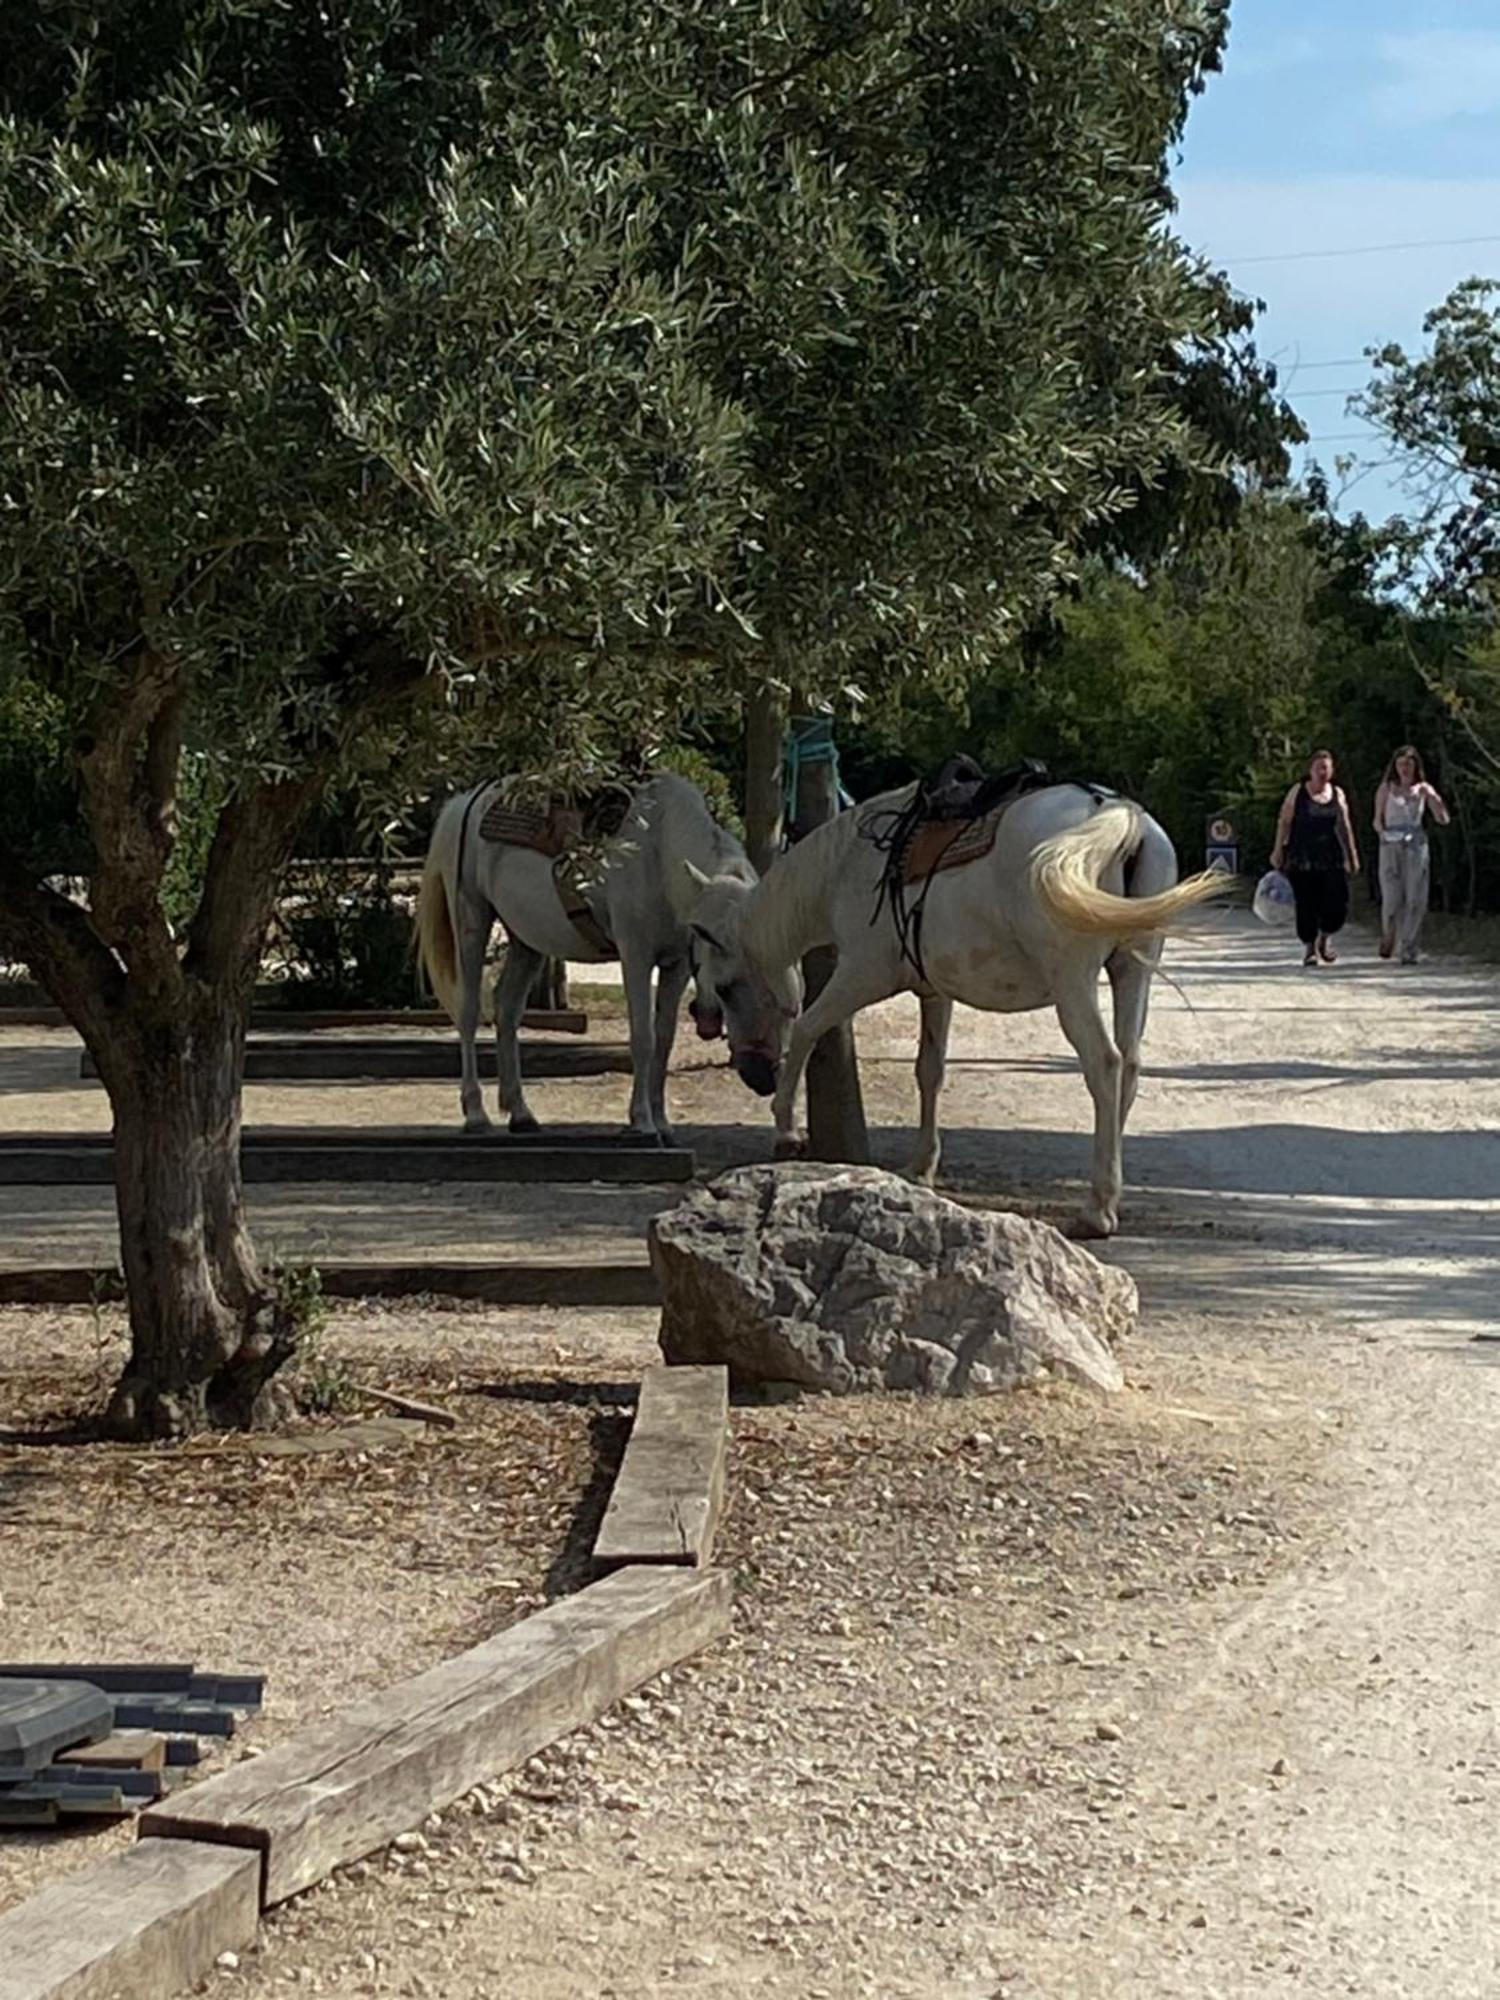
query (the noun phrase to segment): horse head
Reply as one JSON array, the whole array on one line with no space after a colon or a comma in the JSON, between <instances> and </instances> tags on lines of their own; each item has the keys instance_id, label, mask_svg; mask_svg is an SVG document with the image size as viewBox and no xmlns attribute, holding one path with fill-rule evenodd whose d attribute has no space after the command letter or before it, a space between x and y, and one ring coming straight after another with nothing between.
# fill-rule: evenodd
<instances>
[{"instance_id":1,"label":"horse head","mask_svg":"<svg viewBox=\"0 0 1500 2000\"><path fill-rule=\"evenodd\" d=\"M752 959L744 940L745 919L756 882L736 875L709 877L690 863L685 864L699 892L689 921L690 953L695 992L689 1007L700 1037L710 1040L727 1035L731 1065L747 1087L761 1097L774 1094L792 1024L801 1008L801 981L794 967L779 976L768 976Z\"/></svg>"}]
</instances>

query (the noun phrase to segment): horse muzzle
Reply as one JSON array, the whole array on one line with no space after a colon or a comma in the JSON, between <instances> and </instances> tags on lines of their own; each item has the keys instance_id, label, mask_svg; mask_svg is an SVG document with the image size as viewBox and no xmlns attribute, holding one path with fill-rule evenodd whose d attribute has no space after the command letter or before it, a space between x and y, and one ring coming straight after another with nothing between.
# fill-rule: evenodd
<instances>
[{"instance_id":1,"label":"horse muzzle","mask_svg":"<svg viewBox=\"0 0 1500 2000\"><path fill-rule=\"evenodd\" d=\"M764 1051L752 1050L734 1055L733 1065L742 1082L756 1095L767 1098L776 1091L779 1063Z\"/></svg>"},{"instance_id":2,"label":"horse muzzle","mask_svg":"<svg viewBox=\"0 0 1500 2000\"><path fill-rule=\"evenodd\" d=\"M694 1001L689 1004L689 1014L694 1023L698 1037L705 1041L713 1041L723 1037L725 1030L724 1016L721 1011Z\"/></svg>"}]
</instances>

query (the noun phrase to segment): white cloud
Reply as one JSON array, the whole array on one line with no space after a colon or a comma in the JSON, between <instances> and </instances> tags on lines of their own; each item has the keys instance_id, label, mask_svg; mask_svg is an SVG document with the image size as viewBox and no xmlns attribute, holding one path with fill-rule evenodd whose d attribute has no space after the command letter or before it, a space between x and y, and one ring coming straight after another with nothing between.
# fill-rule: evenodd
<instances>
[{"instance_id":1,"label":"white cloud","mask_svg":"<svg viewBox=\"0 0 1500 2000\"><path fill-rule=\"evenodd\" d=\"M1372 94L1373 112L1388 126L1416 127L1445 123L1456 118L1487 115L1500 111L1500 31L1433 30L1411 34L1382 36L1378 52L1389 75Z\"/></svg>"}]
</instances>

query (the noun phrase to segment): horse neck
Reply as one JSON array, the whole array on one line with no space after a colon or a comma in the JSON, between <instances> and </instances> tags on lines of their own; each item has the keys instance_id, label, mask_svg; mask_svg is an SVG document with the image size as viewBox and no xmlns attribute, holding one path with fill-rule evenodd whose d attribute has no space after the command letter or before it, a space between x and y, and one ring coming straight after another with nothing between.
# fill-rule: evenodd
<instances>
[{"instance_id":1,"label":"horse neck","mask_svg":"<svg viewBox=\"0 0 1500 2000\"><path fill-rule=\"evenodd\" d=\"M783 972L799 961L810 950L833 941L833 896L853 833L854 814L844 814L811 833L778 858L749 899L744 922L743 940L749 958L767 974Z\"/></svg>"},{"instance_id":2,"label":"horse neck","mask_svg":"<svg viewBox=\"0 0 1500 2000\"><path fill-rule=\"evenodd\" d=\"M661 836L664 879L674 915L685 926L703 893L689 872L689 866L710 878L726 876L755 880L740 842L713 819L702 796L685 781L678 781L662 792Z\"/></svg>"}]
</instances>

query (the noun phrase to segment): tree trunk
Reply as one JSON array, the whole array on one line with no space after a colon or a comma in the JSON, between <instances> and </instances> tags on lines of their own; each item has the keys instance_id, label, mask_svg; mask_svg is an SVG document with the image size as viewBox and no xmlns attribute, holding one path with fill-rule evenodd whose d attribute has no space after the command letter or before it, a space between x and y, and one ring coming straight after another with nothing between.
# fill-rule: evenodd
<instances>
[{"instance_id":1,"label":"tree trunk","mask_svg":"<svg viewBox=\"0 0 1500 2000\"><path fill-rule=\"evenodd\" d=\"M765 683L748 694L745 704L745 822L747 855L759 875L768 871L781 849L783 826L783 749L787 717L786 701L777 689Z\"/></svg>"},{"instance_id":2,"label":"tree trunk","mask_svg":"<svg viewBox=\"0 0 1500 2000\"><path fill-rule=\"evenodd\" d=\"M812 1159L853 1164L869 1164L870 1150L852 1023L846 1023L823 1034L814 1049L807 1068L808 1152ZM829 760L799 765L793 825L793 839L804 837L816 827L837 816L839 808L835 766ZM815 998L831 977L838 956L832 948L820 948L807 955L803 968L807 1002Z\"/></svg>"},{"instance_id":3,"label":"tree trunk","mask_svg":"<svg viewBox=\"0 0 1500 2000\"><path fill-rule=\"evenodd\" d=\"M548 958L543 963L534 980L529 999L531 1006L541 1010L566 1011L569 1007L567 962L560 959Z\"/></svg>"},{"instance_id":4,"label":"tree trunk","mask_svg":"<svg viewBox=\"0 0 1500 2000\"><path fill-rule=\"evenodd\" d=\"M249 1427L278 1414L271 1379L296 1350L297 1317L262 1271L245 1225L239 1156L243 1028L242 1012L226 999L198 988L188 1008L175 1016L149 1013L138 1002L94 1051L113 1107L117 1206L132 1348L104 1420L107 1431L121 1437L177 1437L205 1427Z\"/></svg>"}]
</instances>

